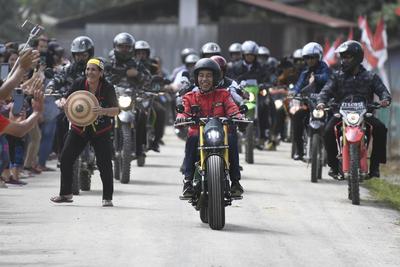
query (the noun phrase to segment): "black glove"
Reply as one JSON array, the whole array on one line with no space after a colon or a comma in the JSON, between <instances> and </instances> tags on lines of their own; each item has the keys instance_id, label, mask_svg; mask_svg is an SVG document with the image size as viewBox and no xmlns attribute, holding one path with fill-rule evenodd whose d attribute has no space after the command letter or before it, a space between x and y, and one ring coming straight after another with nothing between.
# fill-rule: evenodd
<instances>
[{"instance_id":1,"label":"black glove","mask_svg":"<svg viewBox=\"0 0 400 267\"><path fill-rule=\"evenodd\" d=\"M177 124L182 123L186 121L186 118L182 117L178 117L177 119L176 117L175 124Z\"/></svg>"},{"instance_id":2,"label":"black glove","mask_svg":"<svg viewBox=\"0 0 400 267\"><path fill-rule=\"evenodd\" d=\"M248 123L238 123L238 128L240 132L244 133L246 131Z\"/></svg>"}]
</instances>

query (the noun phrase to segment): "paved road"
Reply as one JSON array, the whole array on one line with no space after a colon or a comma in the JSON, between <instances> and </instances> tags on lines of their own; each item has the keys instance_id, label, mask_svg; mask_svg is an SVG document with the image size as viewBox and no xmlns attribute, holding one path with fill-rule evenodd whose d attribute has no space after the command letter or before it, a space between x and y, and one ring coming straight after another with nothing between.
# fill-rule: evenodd
<instances>
[{"instance_id":1,"label":"paved road","mask_svg":"<svg viewBox=\"0 0 400 267\"><path fill-rule=\"evenodd\" d=\"M242 183L246 191L243 200L234 202L233 206L226 208L226 225L223 231L214 231L200 221L198 214L188 203L178 200L181 189L181 176L178 170L182 157L184 143L176 139L169 128L161 154L149 153L146 167L140 169L134 165L131 183L126 185L115 182L114 208L102 208L100 180L97 172L94 178L93 190L75 197L72 204L54 205L49 202L49 197L57 193L59 185L59 172L47 173L27 180L28 186L0 189L0 266L223 266L400 266L400 234L399 213L378 204L369 197L366 190L362 190L362 206L352 206L346 198L347 184L326 178L317 184L311 184L308 179L309 171L304 163L289 160L289 146L285 143L275 152L256 152L254 165L242 164L244 168Z\"/></svg>"}]
</instances>

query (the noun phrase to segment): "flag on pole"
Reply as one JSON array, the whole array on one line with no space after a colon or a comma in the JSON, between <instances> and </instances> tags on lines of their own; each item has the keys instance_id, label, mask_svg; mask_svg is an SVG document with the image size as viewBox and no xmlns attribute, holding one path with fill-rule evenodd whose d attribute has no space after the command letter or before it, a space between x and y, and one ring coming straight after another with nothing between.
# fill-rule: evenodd
<instances>
[{"instance_id":1,"label":"flag on pole","mask_svg":"<svg viewBox=\"0 0 400 267\"><path fill-rule=\"evenodd\" d=\"M361 31L361 38L360 43L362 44L364 51L364 64L368 70L377 69L380 75L383 82L387 87L390 91L389 86L388 78L384 68L384 64L388 58L387 45L387 36L385 24L383 18L380 19L377 24L376 29L374 34L372 34L365 17L360 16L358 20L358 25Z\"/></svg>"}]
</instances>

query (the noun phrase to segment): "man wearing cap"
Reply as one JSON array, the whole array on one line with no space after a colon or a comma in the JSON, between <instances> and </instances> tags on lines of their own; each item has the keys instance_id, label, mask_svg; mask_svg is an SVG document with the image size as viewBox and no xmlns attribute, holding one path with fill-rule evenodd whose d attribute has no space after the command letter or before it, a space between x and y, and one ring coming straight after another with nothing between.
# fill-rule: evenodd
<instances>
[{"instance_id":1,"label":"man wearing cap","mask_svg":"<svg viewBox=\"0 0 400 267\"><path fill-rule=\"evenodd\" d=\"M85 77L77 79L74 83L71 90L69 90L67 96L69 96L73 93L80 90L88 91L96 97L99 105L92 107L92 113L98 116L94 122L86 121L85 117L76 116L73 110L67 109L68 103L65 107L66 113L72 125L68 133L61 155L61 179L60 194L50 199L53 202L57 203L68 202L72 202L72 184L73 178L72 167L75 161L83 150L89 141L95 150L96 161L100 174L103 185L103 206L113 206L112 200L113 190L112 153L112 143L110 137L110 132L112 128L111 118L117 115L119 111L117 100L114 87L104 79L104 64L99 58L93 58L88 61L85 72ZM83 125L88 124L83 127L76 124ZM61 102L66 103L65 99ZM87 116L91 116L90 112ZM87 99L88 103L91 100Z\"/></svg>"}]
</instances>

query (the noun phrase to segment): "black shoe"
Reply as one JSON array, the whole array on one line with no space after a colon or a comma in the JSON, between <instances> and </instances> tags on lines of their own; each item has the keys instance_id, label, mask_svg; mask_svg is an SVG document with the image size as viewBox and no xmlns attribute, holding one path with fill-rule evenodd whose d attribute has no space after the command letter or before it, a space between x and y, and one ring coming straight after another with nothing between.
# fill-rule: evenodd
<instances>
[{"instance_id":1,"label":"black shoe","mask_svg":"<svg viewBox=\"0 0 400 267\"><path fill-rule=\"evenodd\" d=\"M165 145L164 141L162 139L158 141L158 144L161 145Z\"/></svg>"},{"instance_id":2,"label":"black shoe","mask_svg":"<svg viewBox=\"0 0 400 267\"><path fill-rule=\"evenodd\" d=\"M328 171L328 175L337 180L339 179L339 172L338 168L330 168L329 173Z\"/></svg>"},{"instance_id":3,"label":"black shoe","mask_svg":"<svg viewBox=\"0 0 400 267\"><path fill-rule=\"evenodd\" d=\"M150 149L158 153L160 152L160 148L158 142L153 142L150 147Z\"/></svg>"},{"instance_id":4,"label":"black shoe","mask_svg":"<svg viewBox=\"0 0 400 267\"><path fill-rule=\"evenodd\" d=\"M380 178L380 176L379 163L373 163L375 162L371 163L370 168L370 172L368 176L369 180L371 178Z\"/></svg>"},{"instance_id":5,"label":"black shoe","mask_svg":"<svg viewBox=\"0 0 400 267\"><path fill-rule=\"evenodd\" d=\"M194 191L193 184L191 180L184 180L183 183L184 181L183 190L183 196L186 197L192 197L194 195Z\"/></svg>"},{"instance_id":6,"label":"black shoe","mask_svg":"<svg viewBox=\"0 0 400 267\"><path fill-rule=\"evenodd\" d=\"M371 170L369 174L367 179L374 178L380 178L380 173L379 169L375 170Z\"/></svg>"},{"instance_id":7,"label":"black shoe","mask_svg":"<svg viewBox=\"0 0 400 267\"><path fill-rule=\"evenodd\" d=\"M231 182L231 194L233 197L237 197L242 195L244 191L242 186L240 184L238 180L235 180Z\"/></svg>"},{"instance_id":8,"label":"black shoe","mask_svg":"<svg viewBox=\"0 0 400 267\"><path fill-rule=\"evenodd\" d=\"M293 157L294 160L298 160L302 161L303 159L303 155L295 154Z\"/></svg>"}]
</instances>

